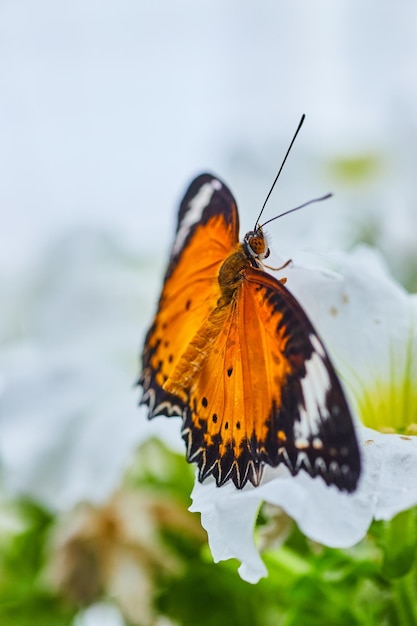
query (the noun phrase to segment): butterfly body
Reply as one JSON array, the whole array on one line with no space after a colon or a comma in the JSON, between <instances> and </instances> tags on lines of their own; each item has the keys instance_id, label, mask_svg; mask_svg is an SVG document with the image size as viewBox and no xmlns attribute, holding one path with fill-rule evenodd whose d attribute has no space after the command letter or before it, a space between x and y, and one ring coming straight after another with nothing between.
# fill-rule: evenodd
<instances>
[{"instance_id":1,"label":"butterfly body","mask_svg":"<svg viewBox=\"0 0 417 626\"><path fill-rule=\"evenodd\" d=\"M215 177L205 174L194 180L186 194L180 208L176 235L155 320L148 332L142 357L142 372L139 382L143 388L142 403L148 405L150 418L160 414L181 416L183 423L182 434L186 443L188 460L198 463L200 481L212 475L219 486L230 480L240 489L249 481L259 485L265 463L274 467L283 462L294 475L302 468L313 476L321 475L327 483L348 491L355 489L360 470L359 453L349 408L339 381L322 343L303 310L281 281L264 271L263 260L270 254L266 239L260 226L246 234L241 244L238 239L239 221L235 200L226 186Z\"/></svg>"}]
</instances>

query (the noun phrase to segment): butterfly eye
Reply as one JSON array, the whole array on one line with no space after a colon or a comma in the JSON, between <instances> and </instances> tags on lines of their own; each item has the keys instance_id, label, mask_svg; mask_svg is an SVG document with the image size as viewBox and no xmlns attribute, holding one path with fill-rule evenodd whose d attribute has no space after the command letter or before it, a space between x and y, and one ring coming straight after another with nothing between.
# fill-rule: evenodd
<instances>
[{"instance_id":1,"label":"butterfly eye","mask_svg":"<svg viewBox=\"0 0 417 626\"><path fill-rule=\"evenodd\" d=\"M253 257L257 259L263 259L268 257L270 253L264 234L260 228L255 231L250 231L245 235L244 242L245 248L248 254Z\"/></svg>"}]
</instances>

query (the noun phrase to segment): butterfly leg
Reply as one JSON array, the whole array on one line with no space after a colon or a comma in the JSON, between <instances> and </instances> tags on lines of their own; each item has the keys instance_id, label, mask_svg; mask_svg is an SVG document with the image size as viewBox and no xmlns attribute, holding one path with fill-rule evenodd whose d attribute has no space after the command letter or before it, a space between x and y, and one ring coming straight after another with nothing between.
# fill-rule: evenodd
<instances>
[{"instance_id":1,"label":"butterfly leg","mask_svg":"<svg viewBox=\"0 0 417 626\"><path fill-rule=\"evenodd\" d=\"M287 267L292 263L292 259L288 259L282 266L278 267L272 267L268 265L264 264L262 265L266 268L272 271L279 271ZM288 278L284 277L280 279L278 279L281 284L286 284Z\"/></svg>"},{"instance_id":2,"label":"butterfly leg","mask_svg":"<svg viewBox=\"0 0 417 626\"><path fill-rule=\"evenodd\" d=\"M273 271L279 271L286 268L287 267L292 263L292 259L288 259L284 264L278 267L272 267L268 265L264 264L263 265L264 267Z\"/></svg>"}]
</instances>

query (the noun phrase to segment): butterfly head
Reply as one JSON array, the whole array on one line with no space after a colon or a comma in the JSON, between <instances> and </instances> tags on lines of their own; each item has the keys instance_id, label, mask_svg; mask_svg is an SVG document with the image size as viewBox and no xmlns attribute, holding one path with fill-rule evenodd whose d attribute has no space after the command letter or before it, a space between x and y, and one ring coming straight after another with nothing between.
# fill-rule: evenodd
<instances>
[{"instance_id":1,"label":"butterfly head","mask_svg":"<svg viewBox=\"0 0 417 626\"><path fill-rule=\"evenodd\" d=\"M267 239L262 227L258 224L255 230L247 232L243 241L243 247L247 256L254 265L258 266L265 259L269 256L270 252Z\"/></svg>"}]
</instances>

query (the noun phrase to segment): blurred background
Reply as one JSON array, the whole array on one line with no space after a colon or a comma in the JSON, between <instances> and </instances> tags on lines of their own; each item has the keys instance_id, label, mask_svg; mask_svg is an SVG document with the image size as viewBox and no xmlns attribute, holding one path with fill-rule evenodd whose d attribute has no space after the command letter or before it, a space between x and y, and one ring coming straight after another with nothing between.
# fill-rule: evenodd
<instances>
[{"instance_id":1,"label":"blurred background","mask_svg":"<svg viewBox=\"0 0 417 626\"><path fill-rule=\"evenodd\" d=\"M103 502L115 487L137 445L154 433L182 452L178 421L148 424L137 406L138 353L157 298L182 194L192 177L206 169L222 177L237 198L244 232L252 227L303 112L307 119L265 213L265 219L331 190L335 197L270 225L273 249L282 257L296 259L298 250L350 249L359 240L378 246L395 276L412 291L417 286L416 217L417 187L417 5L411 0L315 0L209 1L85 0L58 3L51 0L1 0L0 5L0 479L6 497L25 493L52 511L67 510L82 499Z\"/></svg>"}]
</instances>

